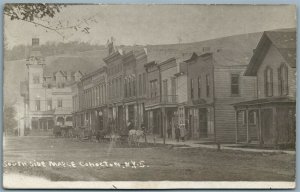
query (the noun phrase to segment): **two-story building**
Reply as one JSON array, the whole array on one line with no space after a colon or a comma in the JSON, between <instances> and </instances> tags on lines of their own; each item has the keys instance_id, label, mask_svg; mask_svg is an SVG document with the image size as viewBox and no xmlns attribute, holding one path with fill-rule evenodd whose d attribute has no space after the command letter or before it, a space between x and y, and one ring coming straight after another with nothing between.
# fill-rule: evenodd
<instances>
[{"instance_id":1,"label":"two-story building","mask_svg":"<svg viewBox=\"0 0 300 192\"><path fill-rule=\"evenodd\" d=\"M177 115L177 91L176 74L178 74L178 65L175 58L171 58L167 60L159 63L154 61L147 63L145 66L147 73L148 87L147 99L145 105L145 110L147 111L148 121L148 128L152 133L161 137L166 136L166 131L175 127L178 122ZM174 128L171 133L174 137Z\"/></svg>"},{"instance_id":2,"label":"two-story building","mask_svg":"<svg viewBox=\"0 0 300 192\"><path fill-rule=\"evenodd\" d=\"M236 141L248 143L253 142L267 145L288 144L295 145L296 117L295 118L296 104L296 29L285 29L287 30L269 31L264 32L259 42L244 74L246 76L257 77L256 83L258 88L256 94L256 98L245 102L241 102L234 104L236 111L237 120L236 121Z\"/></svg>"},{"instance_id":3,"label":"two-story building","mask_svg":"<svg viewBox=\"0 0 300 192\"><path fill-rule=\"evenodd\" d=\"M185 61L187 64L187 77L188 99L187 106L189 110L187 116L188 119L187 128L189 135L194 139L200 139L218 142L235 142L235 112L233 107L231 104L237 101L244 101L255 98L256 94L255 93L256 88L255 77L247 77L243 76L248 63L247 57L244 54L224 48L199 54L195 53L189 59Z\"/></svg>"}]
</instances>

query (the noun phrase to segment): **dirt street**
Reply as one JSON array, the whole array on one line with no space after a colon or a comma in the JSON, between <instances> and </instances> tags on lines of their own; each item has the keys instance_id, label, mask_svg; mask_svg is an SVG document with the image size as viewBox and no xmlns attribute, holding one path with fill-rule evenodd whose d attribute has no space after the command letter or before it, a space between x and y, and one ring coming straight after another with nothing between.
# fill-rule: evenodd
<instances>
[{"instance_id":1,"label":"dirt street","mask_svg":"<svg viewBox=\"0 0 300 192\"><path fill-rule=\"evenodd\" d=\"M83 142L70 139L47 137L9 137L4 139L4 169L5 173L20 173L28 175L40 176L53 181L126 181L130 180L145 181L159 181L163 180L180 181L186 180L193 181L293 181L295 177L295 155L276 153L257 153L225 150L219 151L213 149L193 148L183 148L166 145L146 146L144 145L138 148L115 146L109 143Z\"/></svg>"}]
</instances>

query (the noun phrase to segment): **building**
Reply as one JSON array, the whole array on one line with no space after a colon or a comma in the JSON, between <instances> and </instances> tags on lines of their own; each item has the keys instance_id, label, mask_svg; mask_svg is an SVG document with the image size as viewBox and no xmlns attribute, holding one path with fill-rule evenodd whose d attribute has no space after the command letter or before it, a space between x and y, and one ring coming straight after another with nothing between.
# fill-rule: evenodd
<instances>
[{"instance_id":1,"label":"building","mask_svg":"<svg viewBox=\"0 0 300 192\"><path fill-rule=\"evenodd\" d=\"M187 120L187 126L188 134L192 139L214 141L220 143L235 142L235 111L232 105L232 103L239 101L244 101L256 98L255 92L256 88L255 77L249 77L243 76L248 64L244 54L240 54L238 52L223 48L224 49L211 50L200 53L193 53L189 59L184 62L187 64L187 85L188 99L186 108L188 108L186 116Z\"/></svg>"},{"instance_id":2,"label":"building","mask_svg":"<svg viewBox=\"0 0 300 192\"><path fill-rule=\"evenodd\" d=\"M73 122L74 128L83 128L86 130L95 131L102 130L107 126L108 122L107 99L107 68L104 66L93 72L85 75L82 77L80 82L74 83L72 87L73 91Z\"/></svg>"},{"instance_id":3,"label":"building","mask_svg":"<svg viewBox=\"0 0 300 192\"><path fill-rule=\"evenodd\" d=\"M125 122L131 121L135 125L138 129L142 123L146 123L146 119L144 115L144 103L146 96L146 72L144 66L147 62L147 56L145 50L141 49L137 50L133 50L123 54L123 68L124 86L124 90L123 101L125 112Z\"/></svg>"},{"instance_id":4,"label":"building","mask_svg":"<svg viewBox=\"0 0 300 192\"><path fill-rule=\"evenodd\" d=\"M257 90L255 99L237 103L234 104L237 118L236 125L236 141L248 143L254 142L267 145L271 145L288 144L295 145L296 117L295 119L296 101L296 29L285 29L287 30L273 31L268 31L264 32L259 42L244 74L246 76L257 77Z\"/></svg>"},{"instance_id":5,"label":"building","mask_svg":"<svg viewBox=\"0 0 300 192\"><path fill-rule=\"evenodd\" d=\"M123 71L123 62L122 58L123 54L122 50L117 50L117 49L114 45L114 41L111 41L108 46L108 55L107 57L103 59L106 64L107 68L107 97L108 111L108 115L109 121L113 129L118 130L122 130L126 124L125 117L125 111L123 107L123 96L124 92L123 91L124 83L123 78L124 80Z\"/></svg>"},{"instance_id":6,"label":"building","mask_svg":"<svg viewBox=\"0 0 300 192\"><path fill-rule=\"evenodd\" d=\"M25 122L24 124L26 128L35 129L41 129L45 130L50 129L58 122L64 125L72 122L72 90L70 85L79 80L82 75L80 71L75 72L71 71L57 71L53 73L49 73L45 68L45 60L39 50L39 38L32 38L32 49L30 55L26 61L27 71L27 76L25 81L21 82L21 95L24 100Z\"/></svg>"},{"instance_id":7,"label":"building","mask_svg":"<svg viewBox=\"0 0 300 192\"><path fill-rule=\"evenodd\" d=\"M166 131L173 128L171 136L175 137L174 131L175 126L178 122L177 113L177 85L176 78L175 74L178 74L178 65L175 58L171 58L167 60L159 63L154 61L147 63L145 66L147 73L148 79L147 83L148 87L147 99L145 105L145 110L147 111L148 121L148 129L155 135L162 137L166 136Z\"/></svg>"},{"instance_id":8,"label":"building","mask_svg":"<svg viewBox=\"0 0 300 192\"><path fill-rule=\"evenodd\" d=\"M91 73L84 75L81 79L81 81L73 85L73 120L76 127L85 128L92 130L102 129L106 127L120 133L126 128L128 120L132 121L137 129L145 121L144 116L144 102L146 95L146 87L145 89L146 75L144 65L147 61L147 56L145 50L134 50L126 52L116 48L113 39L108 44L108 56L103 59L106 65Z\"/></svg>"}]
</instances>

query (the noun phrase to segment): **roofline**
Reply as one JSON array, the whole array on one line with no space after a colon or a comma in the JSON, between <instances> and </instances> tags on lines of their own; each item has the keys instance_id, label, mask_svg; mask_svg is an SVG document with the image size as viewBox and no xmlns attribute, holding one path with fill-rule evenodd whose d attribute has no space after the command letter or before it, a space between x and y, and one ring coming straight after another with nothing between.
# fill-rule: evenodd
<instances>
[{"instance_id":1,"label":"roofline","mask_svg":"<svg viewBox=\"0 0 300 192\"><path fill-rule=\"evenodd\" d=\"M176 58L172 57L173 58L170 58L158 64L159 66L164 65L170 62L175 60L176 62Z\"/></svg>"}]
</instances>

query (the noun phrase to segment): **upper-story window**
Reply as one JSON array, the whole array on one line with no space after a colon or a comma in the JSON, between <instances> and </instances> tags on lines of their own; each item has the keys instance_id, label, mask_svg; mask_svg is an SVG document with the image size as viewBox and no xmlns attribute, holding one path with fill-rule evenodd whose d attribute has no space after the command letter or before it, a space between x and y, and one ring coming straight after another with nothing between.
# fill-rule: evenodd
<instances>
[{"instance_id":1,"label":"upper-story window","mask_svg":"<svg viewBox=\"0 0 300 192\"><path fill-rule=\"evenodd\" d=\"M198 80L198 98L201 98L201 78L199 75Z\"/></svg>"},{"instance_id":2,"label":"upper-story window","mask_svg":"<svg viewBox=\"0 0 300 192\"><path fill-rule=\"evenodd\" d=\"M206 76L206 96L209 97L210 95L210 81L208 73Z\"/></svg>"},{"instance_id":3,"label":"upper-story window","mask_svg":"<svg viewBox=\"0 0 300 192\"><path fill-rule=\"evenodd\" d=\"M52 101L53 100L49 99L47 101L47 110L52 110Z\"/></svg>"},{"instance_id":4,"label":"upper-story window","mask_svg":"<svg viewBox=\"0 0 300 192\"><path fill-rule=\"evenodd\" d=\"M190 91L191 97L192 100L194 97L194 87L193 83L194 85L193 79L190 80L190 84L191 90L190 88L191 93Z\"/></svg>"},{"instance_id":5,"label":"upper-story window","mask_svg":"<svg viewBox=\"0 0 300 192\"><path fill-rule=\"evenodd\" d=\"M239 74L231 74L231 94L232 96L236 96L240 94L239 87Z\"/></svg>"},{"instance_id":6,"label":"upper-story window","mask_svg":"<svg viewBox=\"0 0 300 192\"><path fill-rule=\"evenodd\" d=\"M138 90L140 96L141 94L142 96L142 82L143 84L142 79L142 74L139 74L139 82L138 80L139 88L139 92Z\"/></svg>"},{"instance_id":7,"label":"upper-story window","mask_svg":"<svg viewBox=\"0 0 300 192\"><path fill-rule=\"evenodd\" d=\"M33 83L35 84L39 84L40 82L40 76L38 75L33 75Z\"/></svg>"},{"instance_id":8,"label":"upper-story window","mask_svg":"<svg viewBox=\"0 0 300 192\"><path fill-rule=\"evenodd\" d=\"M132 89L131 88L132 84L131 79L128 79L128 97L131 97L132 93L131 95L132 92L131 91Z\"/></svg>"},{"instance_id":9,"label":"upper-story window","mask_svg":"<svg viewBox=\"0 0 300 192\"><path fill-rule=\"evenodd\" d=\"M282 64L278 70L278 74L279 90L279 95L288 95L288 69L286 65L284 64Z\"/></svg>"},{"instance_id":10,"label":"upper-story window","mask_svg":"<svg viewBox=\"0 0 300 192\"><path fill-rule=\"evenodd\" d=\"M124 82L124 96L127 97L127 79L125 79Z\"/></svg>"},{"instance_id":11,"label":"upper-story window","mask_svg":"<svg viewBox=\"0 0 300 192\"><path fill-rule=\"evenodd\" d=\"M273 96L273 70L269 67L267 67L264 72L265 84L265 96L269 97L272 96Z\"/></svg>"},{"instance_id":12,"label":"upper-story window","mask_svg":"<svg viewBox=\"0 0 300 192\"><path fill-rule=\"evenodd\" d=\"M157 79L153 80L150 82L150 94L151 98L158 96L157 95Z\"/></svg>"},{"instance_id":13,"label":"upper-story window","mask_svg":"<svg viewBox=\"0 0 300 192\"><path fill-rule=\"evenodd\" d=\"M146 94L146 73L143 73L143 94Z\"/></svg>"},{"instance_id":14,"label":"upper-story window","mask_svg":"<svg viewBox=\"0 0 300 192\"><path fill-rule=\"evenodd\" d=\"M35 102L35 107L36 111L40 111L40 99L36 99Z\"/></svg>"},{"instance_id":15,"label":"upper-story window","mask_svg":"<svg viewBox=\"0 0 300 192\"><path fill-rule=\"evenodd\" d=\"M58 99L57 102L57 107L62 107L63 105L62 99Z\"/></svg>"}]
</instances>

